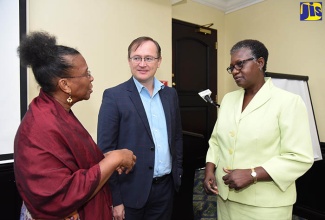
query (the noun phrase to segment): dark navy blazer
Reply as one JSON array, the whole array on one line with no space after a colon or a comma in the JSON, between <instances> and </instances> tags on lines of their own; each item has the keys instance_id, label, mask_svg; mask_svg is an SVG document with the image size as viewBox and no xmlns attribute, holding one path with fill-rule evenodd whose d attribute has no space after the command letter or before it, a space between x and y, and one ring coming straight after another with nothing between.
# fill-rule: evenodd
<instances>
[{"instance_id":1,"label":"dark navy blazer","mask_svg":"<svg viewBox=\"0 0 325 220\"><path fill-rule=\"evenodd\" d=\"M153 178L155 154L155 147L148 120L147 119L145 110L138 91L132 77L129 80L113 88L106 89L103 94L103 98L98 117L98 132L97 144L104 153L113 150L126 148L132 150L137 158L135 166L129 174L123 174L119 175L115 172L109 179L109 183L112 194L113 202L114 206L122 204L131 208L142 208L146 203L151 187ZM166 86L158 92L163 106L166 119L169 146L172 159L172 175L176 192L181 185L183 150L182 129L177 91L173 88Z\"/></svg>"}]
</instances>

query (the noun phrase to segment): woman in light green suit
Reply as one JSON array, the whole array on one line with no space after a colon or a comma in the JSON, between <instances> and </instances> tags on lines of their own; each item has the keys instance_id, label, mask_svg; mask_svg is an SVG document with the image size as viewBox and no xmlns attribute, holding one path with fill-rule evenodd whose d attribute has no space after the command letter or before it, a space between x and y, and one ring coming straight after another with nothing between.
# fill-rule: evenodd
<instances>
[{"instance_id":1,"label":"woman in light green suit","mask_svg":"<svg viewBox=\"0 0 325 220\"><path fill-rule=\"evenodd\" d=\"M279 220L292 218L292 209L296 199L296 193L295 180L304 174L312 165L314 160L307 111L303 101L299 96L288 92L274 86L271 79L264 77L268 58L268 51L264 44L256 40L244 40L235 44L230 51L231 57L230 65L227 70L241 89L227 94L223 98L216 123L211 137L209 141L209 148L206 158L206 167L204 185L206 192L217 194L218 214L218 220L271 219Z\"/></svg>"}]
</instances>

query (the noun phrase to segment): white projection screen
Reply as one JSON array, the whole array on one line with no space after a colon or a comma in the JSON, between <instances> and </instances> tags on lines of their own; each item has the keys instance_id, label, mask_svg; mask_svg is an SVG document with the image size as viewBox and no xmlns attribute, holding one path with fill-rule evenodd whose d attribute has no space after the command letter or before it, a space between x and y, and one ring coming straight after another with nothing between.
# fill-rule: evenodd
<instances>
[{"instance_id":1,"label":"white projection screen","mask_svg":"<svg viewBox=\"0 0 325 220\"><path fill-rule=\"evenodd\" d=\"M27 98L26 89L27 85L26 80L26 73L21 72L19 57L17 55L17 48L19 44L21 34L26 32L26 7L26 1L12 0L0 0L0 28L1 32L0 37L0 59L1 69L0 73L2 81L0 88L0 102L2 106L0 108L0 164L11 162L13 161L13 143L15 134L21 120L21 116L25 113L27 107L25 105L22 109L20 104L27 102ZM23 6L24 11L20 13L20 7ZM21 86L22 81L24 85L22 85L24 89L22 91ZM22 26L20 26L20 22L25 22ZM22 98L21 93L25 93ZM22 75L24 79L20 77Z\"/></svg>"},{"instance_id":2,"label":"white projection screen","mask_svg":"<svg viewBox=\"0 0 325 220\"><path fill-rule=\"evenodd\" d=\"M321 153L319 137L315 119L314 114L313 108L311 100L310 93L308 85L308 76L290 75L286 74L274 73L266 73L266 76L271 77L274 84L275 85L283 89L299 95L301 96L301 97L304 101L307 108L309 119L310 131L312 139L313 148L314 154L314 159L315 161L320 160L322 160L322 153Z\"/></svg>"}]
</instances>

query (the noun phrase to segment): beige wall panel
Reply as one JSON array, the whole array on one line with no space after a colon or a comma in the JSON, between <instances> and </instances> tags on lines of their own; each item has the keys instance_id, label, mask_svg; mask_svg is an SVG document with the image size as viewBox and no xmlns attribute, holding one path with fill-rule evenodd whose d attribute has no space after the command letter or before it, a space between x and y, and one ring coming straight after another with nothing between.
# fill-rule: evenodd
<instances>
[{"instance_id":1,"label":"beige wall panel","mask_svg":"<svg viewBox=\"0 0 325 220\"><path fill-rule=\"evenodd\" d=\"M299 1L266 0L260 3L226 14L215 8L209 7L190 0L184 0L172 6L170 0L48 0L29 0L28 23L30 30L45 30L56 35L60 43L75 47L84 55L95 78L94 85L94 93L89 101L78 103L72 108L94 138L96 138L97 116L101 100L101 96L104 89L118 84L131 76L127 62L127 47L132 39L142 35L148 35L158 40L162 47L163 62L157 73L157 78L171 82L172 63L171 58L171 19L173 18L196 24L203 24L213 23L212 28L218 30L218 98L220 102L224 94L237 88L232 78L225 70L229 63L229 51L232 45L238 41L247 38L252 38L260 40L268 47L270 54L267 71L309 76L309 85L319 133L321 142L325 142L325 118L322 114L325 108L325 102L323 96L325 88L322 84L325 80L321 65L324 61L325 37L325 18L321 21L299 21ZM29 77L29 101L38 94L38 89L33 77Z\"/></svg>"},{"instance_id":2,"label":"beige wall panel","mask_svg":"<svg viewBox=\"0 0 325 220\"><path fill-rule=\"evenodd\" d=\"M127 60L127 48L131 41L140 36L151 36L159 42L162 48L162 55L163 59L162 64L158 70L156 76L160 79L171 81L171 5L170 0L61 0L28 0L29 10L28 9L29 31L42 30L47 31L57 36L58 43L77 48L83 54L92 73L95 79L93 83L94 87L90 100L78 103L72 108L77 116L96 141L97 135L97 118L102 96L104 89L114 86L130 78L131 76ZM39 90L31 73L29 79L29 102L37 95Z\"/></svg>"},{"instance_id":3,"label":"beige wall panel","mask_svg":"<svg viewBox=\"0 0 325 220\"><path fill-rule=\"evenodd\" d=\"M227 14L226 15L225 35L226 43L226 47L228 51L234 43L242 39L251 38L259 40L263 42L269 50L269 57L267 71L272 72L309 76L308 82L319 134L321 142L325 142L325 118L324 116L325 102L324 96L325 92L325 88L323 84L325 80L325 74L323 66L325 59L325 42L324 38L325 34L325 30L324 7L323 10L323 20L319 21L300 21L300 14L299 7L300 1L267 0L258 4ZM233 80L229 79L224 92L237 88ZM225 55L229 59L229 51Z\"/></svg>"}]
</instances>

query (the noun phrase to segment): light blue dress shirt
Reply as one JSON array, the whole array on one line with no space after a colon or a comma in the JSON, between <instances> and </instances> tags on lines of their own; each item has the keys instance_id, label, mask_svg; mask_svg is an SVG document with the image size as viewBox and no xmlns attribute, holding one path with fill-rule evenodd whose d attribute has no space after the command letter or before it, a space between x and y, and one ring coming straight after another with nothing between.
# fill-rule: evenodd
<instances>
[{"instance_id":1,"label":"light blue dress shirt","mask_svg":"<svg viewBox=\"0 0 325 220\"><path fill-rule=\"evenodd\" d=\"M133 77L136 86L141 98L147 117L151 131L155 146L155 152L154 177L159 177L171 173L171 157L168 144L168 138L166 120L163 107L160 98L159 94L159 90L163 89L164 85L158 80L154 77L154 91L151 97L148 90L140 83Z\"/></svg>"}]
</instances>

